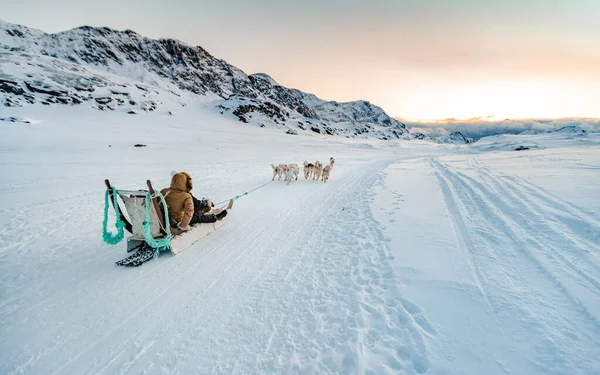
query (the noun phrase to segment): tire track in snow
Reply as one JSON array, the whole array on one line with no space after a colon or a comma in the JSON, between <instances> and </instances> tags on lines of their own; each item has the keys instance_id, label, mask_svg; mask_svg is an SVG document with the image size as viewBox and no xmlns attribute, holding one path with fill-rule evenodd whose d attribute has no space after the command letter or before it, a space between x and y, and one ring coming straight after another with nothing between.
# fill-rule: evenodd
<instances>
[{"instance_id":1,"label":"tire track in snow","mask_svg":"<svg viewBox=\"0 0 600 375\"><path fill-rule=\"evenodd\" d=\"M472 157L473 165L476 170L481 173L486 175L489 179L497 184L501 184L506 190L510 191L516 196L523 201L526 196L526 202L552 215L554 220L558 225L562 226L573 234L572 238L576 240L586 241L586 245L600 250L598 243L600 239L600 221L595 215L591 214L567 201L561 199L551 194L545 190L521 178L494 170L488 166L484 166L476 157ZM507 180L512 182L512 184L508 184ZM588 240L587 236L591 236Z\"/></svg>"},{"instance_id":2,"label":"tire track in snow","mask_svg":"<svg viewBox=\"0 0 600 375\"><path fill-rule=\"evenodd\" d=\"M439 162L432 160L430 163L434 170L442 191L448 212L452 222L455 235L459 242L460 246L465 252L466 257L472 272L472 276L478 289L482 295L490 313L492 314L497 324L499 324L495 309L490 300L488 288L488 283L485 276L482 271L482 267L476 264L476 247L471 239L470 232L462 217L462 215L459 209L458 202L462 202L459 196L457 196L456 190L452 188L452 184L439 169ZM463 204L463 211L466 211L466 209Z\"/></svg>"},{"instance_id":3,"label":"tire track in snow","mask_svg":"<svg viewBox=\"0 0 600 375\"><path fill-rule=\"evenodd\" d=\"M487 217L494 219L492 227L500 228L524 255L534 263L538 269L544 273L563 293L575 306L581 306L583 312L600 328L600 321L586 309L576 297L572 295L562 282L550 270L539 258L537 254L544 254L544 247L531 236L531 241L526 240L530 237L530 234L519 229L518 221L513 218L514 213L507 207L497 203L501 199L501 195L494 195L484 188L475 191L475 187L465 182L466 177L462 177L457 173L450 171L447 166L437 162L439 169L443 171L448 179L454 181L455 185L460 187L469 196L474 198L474 200L479 207L486 207ZM539 252L535 253L522 247L522 243L531 243L538 248ZM481 198L486 196L486 200ZM492 201L497 204L492 205ZM492 222L488 218L487 222Z\"/></svg>"},{"instance_id":4,"label":"tire track in snow","mask_svg":"<svg viewBox=\"0 0 600 375\"><path fill-rule=\"evenodd\" d=\"M591 249L600 247L578 236L570 230L570 226L563 226L563 222L551 213L546 207L538 205L531 199L526 199L512 187L494 176L485 169L480 169L482 180L489 188L497 190L497 198L502 201L504 212L512 212L519 219L514 219L514 223L519 227L527 228L528 234L535 234L531 239L539 246L552 251L544 252L559 263L558 272L564 266L570 269L573 275L589 286L596 295L600 297L600 281L584 271L581 267L592 267L596 273L600 275L600 268L593 256ZM573 262L564 255L565 249L568 254L580 257ZM468 176L463 176L463 178L470 180L472 184L480 184ZM560 249L555 246L556 242L562 245ZM582 252L586 255L591 255L584 258L580 256ZM511 197L507 199L502 197ZM597 231L598 227L593 229Z\"/></svg>"},{"instance_id":5,"label":"tire track in snow","mask_svg":"<svg viewBox=\"0 0 600 375\"><path fill-rule=\"evenodd\" d=\"M534 359L546 366L551 359L558 368L565 362L561 357L578 357L582 365L581 370L589 366L598 366L596 357L593 352L599 343L600 328L597 317L591 314L544 263L534 250L543 253L544 249L529 241L526 233L522 233L514 225L513 213L497 203L498 197L483 188L479 189L469 184L458 174L450 171L448 167L436 161L433 164L437 170L450 184L450 189L456 191L453 196L460 197L464 207L464 214L471 218L474 228L465 228L476 237L480 246L475 264L486 274L490 301L503 307L498 318L507 327L523 325L522 329L514 328L508 333L518 336L527 331L534 332L534 336L528 336L527 343L533 345L539 357ZM550 359L544 357L548 351L554 352L554 357ZM497 255L491 256L480 251L485 249ZM578 371L575 369L562 369L561 371Z\"/></svg>"}]
</instances>

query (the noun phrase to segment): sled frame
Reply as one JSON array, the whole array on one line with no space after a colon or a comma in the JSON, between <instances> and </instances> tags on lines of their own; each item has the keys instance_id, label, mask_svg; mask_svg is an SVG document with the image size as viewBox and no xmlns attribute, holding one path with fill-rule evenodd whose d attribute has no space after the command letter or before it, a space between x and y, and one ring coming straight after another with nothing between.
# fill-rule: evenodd
<instances>
[{"instance_id":1,"label":"sled frame","mask_svg":"<svg viewBox=\"0 0 600 375\"><path fill-rule=\"evenodd\" d=\"M175 227L170 226L172 238L169 248L172 256L175 256L217 230L225 224L229 217L229 215L219 221L213 223L193 224L191 229L187 231L182 231ZM160 230L160 234L153 238L157 240L163 239L167 234L165 226L165 218L169 221L168 212L163 212L162 205L158 196L150 199L156 215L150 219L158 221ZM132 235L127 237L127 252L132 252L142 247L146 240L133 235L133 225L125 216L119 204L120 219L125 223L125 227ZM146 183L148 190L140 190L135 192L139 198L149 192L152 196L156 192L153 187L151 181L147 179ZM107 178L105 182L110 196L112 199L112 186ZM222 211L222 209L213 209L207 214L216 214ZM228 211L231 211L233 201L229 202ZM130 213L131 221L136 220Z\"/></svg>"}]
</instances>

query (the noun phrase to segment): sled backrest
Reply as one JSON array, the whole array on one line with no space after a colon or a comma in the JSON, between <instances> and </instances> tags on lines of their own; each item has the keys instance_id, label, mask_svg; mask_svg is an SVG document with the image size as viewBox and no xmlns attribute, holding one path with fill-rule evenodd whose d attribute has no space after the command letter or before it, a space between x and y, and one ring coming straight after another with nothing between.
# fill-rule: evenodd
<instances>
[{"instance_id":1,"label":"sled backrest","mask_svg":"<svg viewBox=\"0 0 600 375\"><path fill-rule=\"evenodd\" d=\"M150 204L150 233L153 238L159 237L161 235L160 228L160 220L154 204L146 201L148 191L141 190L135 191L119 190L118 193L125 205L128 215L131 220L133 237L136 239L144 240L144 234L143 225L146 218L146 204Z\"/></svg>"}]
</instances>

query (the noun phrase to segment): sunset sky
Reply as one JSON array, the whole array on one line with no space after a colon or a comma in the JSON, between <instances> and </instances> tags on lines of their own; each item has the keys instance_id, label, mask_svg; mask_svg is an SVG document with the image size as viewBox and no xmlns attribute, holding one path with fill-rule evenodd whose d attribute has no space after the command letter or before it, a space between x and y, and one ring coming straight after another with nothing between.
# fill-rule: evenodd
<instances>
[{"instance_id":1,"label":"sunset sky","mask_svg":"<svg viewBox=\"0 0 600 375\"><path fill-rule=\"evenodd\" d=\"M411 0L253 0L182 0L160 1L83 0L55 2L43 0L0 0L1 19L50 32L56 32L83 25L107 26L119 29L131 29L151 38L169 37L200 46L248 73L266 72L281 84L314 93L324 99L342 101L364 99L382 107L391 115L405 119L422 121L452 118L464 119L478 117L493 119L522 118L600 117L600 0L512 0L496 1L474 0L423 1Z\"/></svg>"}]
</instances>

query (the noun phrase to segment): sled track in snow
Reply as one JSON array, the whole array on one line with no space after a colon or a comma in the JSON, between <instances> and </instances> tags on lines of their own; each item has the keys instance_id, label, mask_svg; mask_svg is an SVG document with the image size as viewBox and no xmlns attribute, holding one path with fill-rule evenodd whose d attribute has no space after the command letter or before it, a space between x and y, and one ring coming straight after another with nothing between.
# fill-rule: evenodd
<instances>
[{"instance_id":1,"label":"sled track in snow","mask_svg":"<svg viewBox=\"0 0 600 375\"><path fill-rule=\"evenodd\" d=\"M497 196L501 196L505 208L514 212L528 233L536 232L536 244L550 250L546 253L559 271L564 270L564 266L572 272L569 276L578 278L582 285L588 284L586 290L591 290L600 298L600 281L590 274L600 275L600 267L596 255L600 250L600 245L595 241L600 231L600 225L589 217L582 219L580 211L564 211L556 210L555 207L566 208L568 203L560 201L556 198L551 201L545 200L550 206L537 203L536 194L522 193L524 184L517 185L508 183L502 179L496 177L486 168L479 168L480 175L486 186L496 192ZM472 179L466 176L474 185L478 183ZM519 207L523 211L518 213ZM557 243L563 246L558 248ZM587 267L591 271L586 271Z\"/></svg>"},{"instance_id":2,"label":"sled track in snow","mask_svg":"<svg viewBox=\"0 0 600 375\"><path fill-rule=\"evenodd\" d=\"M571 351L580 350L594 358L593 348L600 344L600 324L597 310L593 310L593 305L586 305L581 301L599 301L598 266L593 256L589 256L594 246L581 232L575 233L557 217L552 215L552 210L524 197L519 187L512 187L480 166L476 169L477 177L471 177L456 171L444 163L434 160L431 164L435 170L456 229L460 232L457 236L469 239L467 247L470 260L475 268L484 296L489 302L500 322L514 324L510 319L516 315L520 320L517 325L537 327L540 336L530 338L539 348L550 346L555 351L557 366L561 364L560 357L569 356ZM588 263L588 269L579 266L577 258ZM538 361L548 361L544 352L540 351ZM519 335L519 329L515 328L509 335ZM564 331L556 328L564 326Z\"/></svg>"},{"instance_id":3,"label":"sled track in snow","mask_svg":"<svg viewBox=\"0 0 600 375\"><path fill-rule=\"evenodd\" d=\"M97 212L103 201L103 193L95 187L92 191L43 200L34 204L6 211L18 211L6 225L0 228L0 241L5 241L8 246L0 246L5 252L0 254L0 259L11 254L19 254L18 258L10 260L15 264L41 261L40 256L51 261L47 264L43 263L39 273L48 279L48 272L56 272L55 264L65 261L78 264L69 273L69 278L64 278L60 274L52 275L53 297L60 300L71 298L62 291L72 289L72 285L89 279L98 280L100 285L113 284L115 288L122 288L121 280L107 278L104 271L93 266L97 264L113 263L127 255L122 249L123 243L107 248L98 237L97 228L101 227L101 217L93 217L98 224L86 234L76 230L81 218L70 210L65 210L64 205L68 202L75 212ZM37 281L37 274L28 275L26 288L22 282L17 282L18 290L14 297L0 302L1 313L10 313L22 309L20 305L26 305L26 310L34 308L45 301L48 297L47 279ZM208 181L204 187L216 190L209 181L219 181L220 173L213 174L203 171ZM140 271L140 277L130 280L131 285L146 277L145 269ZM36 231L26 230L32 218L36 218ZM89 248L95 244L99 245L95 253L89 253ZM236 178L239 173L235 172L228 175L230 179ZM135 190L140 186L124 186L123 188ZM114 224L114 219L110 215L109 224ZM53 245L47 245L45 241L52 241ZM81 241L84 234L88 241ZM40 248L44 248L43 254L39 253Z\"/></svg>"},{"instance_id":4,"label":"sled track in snow","mask_svg":"<svg viewBox=\"0 0 600 375\"><path fill-rule=\"evenodd\" d=\"M49 307L53 316L65 316L65 322L48 326L23 352L7 357L3 367L13 364L10 371L84 374L181 372L232 373L366 373L424 373L430 365L424 340L437 334L419 307L401 297L389 263L385 237L370 214L368 193L388 162L373 162L335 170L329 183L316 185L295 183L288 186L275 184L254 194L254 199L265 201L260 210L249 211L244 200L237 204L228 223L216 233L175 257L162 256L134 270L120 270L104 275L98 270L71 286L63 282L67 293L56 292L24 313L24 318L35 326L40 325ZM98 257L97 262L111 262L123 253L109 252ZM272 192L287 189L285 199L271 199ZM87 317L85 311L101 312L102 319ZM55 362L56 352L69 361ZM80 303L86 303L86 309L73 309ZM135 306L127 312L119 306ZM131 298L140 302L133 304L125 302Z\"/></svg>"}]
</instances>

